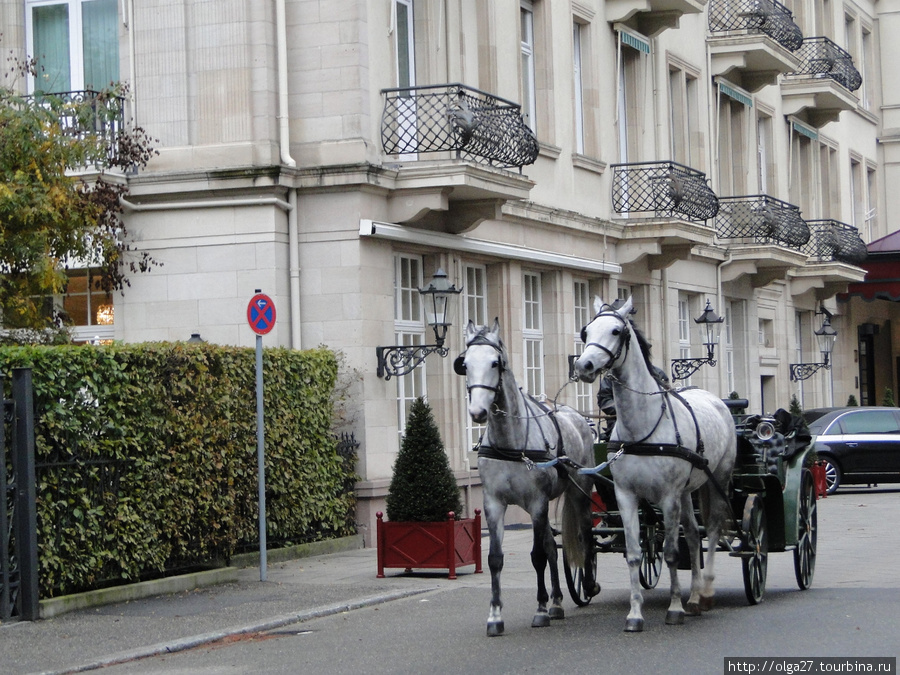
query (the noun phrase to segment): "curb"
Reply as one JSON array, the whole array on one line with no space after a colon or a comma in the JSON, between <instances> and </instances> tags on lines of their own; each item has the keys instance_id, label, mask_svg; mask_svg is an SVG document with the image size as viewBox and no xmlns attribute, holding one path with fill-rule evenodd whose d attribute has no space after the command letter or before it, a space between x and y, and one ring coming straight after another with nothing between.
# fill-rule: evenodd
<instances>
[{"instance_id":1,"label":"curb","mask_svg":"<svg viewBox=\"0 0 900 675\"><path fill-rule=\"evenodd\" d=\"M47 599L39 601L39 619L49 619L72 611L180 592L219 584L238 582L239 568L259 565L259 553L248 553L232 556L232 566L101 589ZM346 537L298 545L286 548L267 550L267 563L275 563L363 548L363 535L355 535Z\"/></svg>"},{"instance_id":2,"label":"curb","mask_svg":"<svg viewBox=\"0 0 900 675\"><path fill-rule=\"evenodd\" d=\"M437 590L438 586L407 590L401 590L352 601L338 603L296 613L274 617L257 623L227 628L222 630L179 639L110 655L82 665L55 671L44 671L38 675L64 675L98 669L153 656L183 651L221 640L230 636L249 634L268 631L288 625L333 615L405 598Z\"/></svg>"}]
</instances>

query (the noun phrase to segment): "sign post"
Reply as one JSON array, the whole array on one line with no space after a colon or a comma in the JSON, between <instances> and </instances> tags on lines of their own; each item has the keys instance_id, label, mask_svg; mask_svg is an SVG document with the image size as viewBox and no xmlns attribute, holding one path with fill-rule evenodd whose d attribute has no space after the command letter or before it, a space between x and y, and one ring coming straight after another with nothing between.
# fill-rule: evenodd
<instances>
[{"instance_id":1,"label":"sign post","mask_svg":"<svg viewBox=\"0 0 900 675\"><path fill-rule=\"evenodd\" d=\"M260 581L266 581L267 576L265 486L263 378L262 347L262 336L270 332L274 326L276 318L276 311L274 303L270 297L262 293L260 289L256 289L255 295L251 298L247 308L247 319L251 328L256 334L256 394L258 482L260 561Z\"/></svg>"}]
</instances>

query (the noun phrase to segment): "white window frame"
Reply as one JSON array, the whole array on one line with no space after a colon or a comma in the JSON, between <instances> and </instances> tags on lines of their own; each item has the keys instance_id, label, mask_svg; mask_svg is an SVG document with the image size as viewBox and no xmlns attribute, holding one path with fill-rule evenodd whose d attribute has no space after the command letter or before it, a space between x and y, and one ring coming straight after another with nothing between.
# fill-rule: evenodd
<instances>
[{"instance_id":1,"label":"white window frame","mask_svg":"<svg viewBox=\"0 0 900 675\"><path fill-rule=\"evenodd\" d=\"M463 288L463 325L466 326L470 320L476 325L481 326L487 325L487 270L484 265L466 264L463 269L465 281ZM470 415L464 410L466 434L470 446L474 448L487 426L474 423ZM466 382L464 378L460 378L464 393L463 400L467 400Z\"/></svg>"},{"instance_id":2,"label":"white window frame","mask_svg":"<svg viewBox=\"0 0 900 675\"><path fill-rule=\"evenodd\" d=\"M584 105L584 86L583 51L583 34L586 29L585 25L577 21L573 21L573 62L575 122L575 152L583 155L585 151Z\"/></svg>"},{"instance_id":3,"label":"white window frame","mask_svg":"<svg viewBox=\"0 0 900 675\"><path fill-rule=\"evenodd\" d=\"M69 73L70 81L68 90L53 88L46 91L54 93L61 93L65 91L82 91L86 90L84 72L84 47L82 14L81 10L83 5L93 0L25 0L25 17L26 53L30 56L41 57L34 53L33 17L32 8L62 5L68 6L69 58ZM34 75L28 74L26 84L28 92L33 94L36 85ZM106 86L110 83L105 83L101 86Z\"/></svg>"},{"instance_id":4,"label":"white window frame","mask_svg":"<svg viewBox=\"0 0 900 675\"><path fill-rule=\"evenodd\" d=\"M691 328L691 304L689 296L685 293L679 293L678 300L678 347L679 359L691 359L691 337L692 333ZM690 386L691 376L681 381L684 386Z\"/></svg>"},{"instance_id":5,"label":"white window frame","mask_svg":"<svg viewBox=\"0 0 900 675\"><path fill-rule=\"evenodd\" d=\"M589 281L582 279L573 279L574 317L573 354L577 356L583 354L584 346L581 340L581 331L592 319L592 307ZM590 413L594 407L593 392L591 384L578 380L575 384L575 408L582 413Z\"/></svg>"},{"instance_id":6,"label":"white window frame","mask_svg":"<svg viewBox=\"0 0 900 675\"><path fill-rule=\"evenodd\" d=\"M523 312L523 389L535 397L541 396L544 392L544 379L543 356L544 340L542 314L543 308L541 274L537 272L523 272L523 294L522 298Z\"/></svg>"},{"instance_id":7,"label":"white window frame","mask_svg":"<svg viewBox=\"0 0 900 675\"><path fill-rule=\"evenodd\" d=\"M522 90L522 111L525 124L536 132L536 88L535 55L534 8L531 0L520 0L520 39Z\"/></svg>"},{"instance_id":8,"label":"white window frame","mask_svg":"<svg viewBox=\"0 0 900 675\"><path fill-rule=\"evenodd\" d=\"M394 255L394 312L395 344L409 346L426 344L425 333L424 307L418 289L423 286L423 261L421 256L400 253ZM410 406L415 399L421 396L426 396L426 363L423 363L408 374L395 378L397 383L398 421L398 444L404 434Z\"/></svg>"}]
</instances>

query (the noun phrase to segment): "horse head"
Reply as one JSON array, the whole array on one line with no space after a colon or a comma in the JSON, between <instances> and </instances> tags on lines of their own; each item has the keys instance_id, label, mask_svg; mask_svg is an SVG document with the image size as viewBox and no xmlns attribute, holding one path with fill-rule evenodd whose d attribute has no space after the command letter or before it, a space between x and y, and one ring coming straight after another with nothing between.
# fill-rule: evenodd
<instances>
[{"instance_id":1,"label":"horse head","mask_svg":"<svg viewBox=\"0 0 900 675\"><path fill-rule=\"evenodd\" d=\"M581 338L585 348L574 364L574 372L583 382L594 382L601 373L621 364L630 338L631 330L631 323L628 317L634 307L631 297L616 310L596 296L594 304L595 316L581 331Z\"/></svg>"},{"instance_id":2,"label":"horse head","mask_svg":"<svg viewBox=\"0 0 900 675\"><path fill-rule=\"evenodd\" d=\"M501 378L508 365L505 349L499 336L500 326L496 317L491 328L477 326L470 320L467 326L465 335L466 349L454 362L455 373L465 376L469 400L468 411L473 421L480 424L487 420L489 410L501 388Z\"/></svg>"}]
</instances>

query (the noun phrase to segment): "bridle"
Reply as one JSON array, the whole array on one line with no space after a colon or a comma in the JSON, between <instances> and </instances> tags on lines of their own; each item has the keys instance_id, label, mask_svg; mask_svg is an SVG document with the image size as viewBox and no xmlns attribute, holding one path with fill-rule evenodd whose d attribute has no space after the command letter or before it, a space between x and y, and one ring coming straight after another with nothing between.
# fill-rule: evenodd
<instances>
[{"instance_id":1,"label":"bridle","mask_svg":"<svg viewBox=\"0 0 900 675\"><path fill-rule=\"evenodd\" d=\"M601 309L594 317L588 325L602 316L613 316L621 322L622 326L622 330L620 334L618 343L615 353L607 347L596 342L587 342L587 325L582 328L580 335L582 341L585 347L595 347L603 351L610 357L606 370L610 369L612 366L622 355L623 350L627 353L631 331L628 321L609 305L603 305Z\"/></svg>"},{"instance_id":2,"label":"bridle","mask_svg":"<svg viewBox=\"0 0 900 675\"><path fill-rule=\"evenodd\" d=\"M454 361L453 366L454 372L459 375L466 377L466 385L467 393L471 396L471 391L478 388L485 389L493 392L496 396L500 392L502 385L502 377L507 365L502 347L489 340L483 335L479 334L474 337L466 346L468 348L475 345L483 345L492 347L498 354L498 381L496 386L492 386L478 383L474 384L469 383L465 361L466 351L462 352Z\"/></svg>"}]
</instances>

